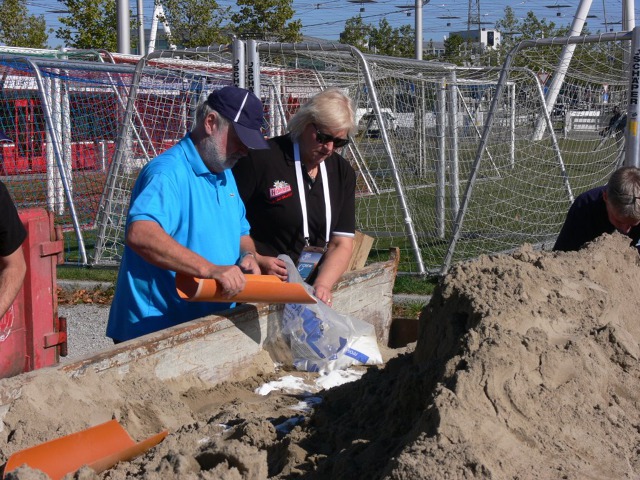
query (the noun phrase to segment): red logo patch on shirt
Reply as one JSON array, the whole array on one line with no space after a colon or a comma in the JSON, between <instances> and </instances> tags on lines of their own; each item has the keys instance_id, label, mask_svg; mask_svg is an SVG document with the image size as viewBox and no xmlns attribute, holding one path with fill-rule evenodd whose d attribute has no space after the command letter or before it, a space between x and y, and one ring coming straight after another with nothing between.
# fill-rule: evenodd
<instances>
[{"instance_id":1,"label":"red logo patch on shirt","mask_svg":"<svg viewBox=\"0 0 640 480\"><path fill-rule=\"evenodd\" d=\"M274 182L273 187L269 189L269 198L271 202L276 202L292 196L292 191L291 187L287 182L278 180Z\"/></svg>"}]
</instances>

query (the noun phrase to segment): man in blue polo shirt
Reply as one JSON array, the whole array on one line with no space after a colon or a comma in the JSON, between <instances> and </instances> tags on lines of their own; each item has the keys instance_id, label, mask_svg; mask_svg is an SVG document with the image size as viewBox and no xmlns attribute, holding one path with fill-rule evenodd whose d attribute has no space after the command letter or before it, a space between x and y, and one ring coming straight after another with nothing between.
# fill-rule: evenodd
<instances>
[{"instance_id":1,"label":"man in blue polo shirt","mask_svg":"<svg viewBox=\"0 0 640 480\"><path fill-rule=\"evenodd\" d=\"M107 325L107 336L118 342L130 339L228 308L233 305L228 303L187 302L179 298L175 285L175 272L195 277L217 280L225 296L230 297L240 292L245 286L244 272L259 274L260 270L255 258L255 248L245 216L245 209L240 197L230 168L251 149L269 148L260 131L264 108L259 99L247 90L229 86L214 92L197 108L195 126L178 144L155 158L142 169L132 192L126 227L126 244Z\"/></svg>"}]
</instances>

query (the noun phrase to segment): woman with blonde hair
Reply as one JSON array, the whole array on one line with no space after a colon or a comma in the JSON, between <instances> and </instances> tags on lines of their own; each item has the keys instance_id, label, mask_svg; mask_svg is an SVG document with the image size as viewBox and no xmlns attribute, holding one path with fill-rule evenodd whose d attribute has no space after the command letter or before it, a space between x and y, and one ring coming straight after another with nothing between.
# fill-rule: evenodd
<instances>
[{"instance_id":1,"label":"woman with blonde hair","mask_svg":"<svg viewBox=\"0 0 640 480\"><path fill-rule=\"evenodd\" d=\"M314 288L316 297L330 305L332 287L348 266L351 256L355 231L355 171L338 152L350 142L350 136L356 132L355 110L352 100L339 88L330 88L315 95L302 105L288 123L288 134L268 140L270 150L250 152L248 156L240 160L233 170L240 194L245 204L252 237L256 245L258 263L263 274L273 274L285 280L287 274L284 262L276 258L278 254L287 254L298 266L298 270Z\"/></svg>"}]
</instances>

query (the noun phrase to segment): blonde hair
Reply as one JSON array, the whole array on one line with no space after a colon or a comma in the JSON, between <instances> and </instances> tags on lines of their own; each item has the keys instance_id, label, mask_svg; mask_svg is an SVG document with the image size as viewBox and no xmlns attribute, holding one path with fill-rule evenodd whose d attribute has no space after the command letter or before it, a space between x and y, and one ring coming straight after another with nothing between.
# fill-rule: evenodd
<instances>
[{"instance_id":1,"label":"blonde hair","mask_svg":"<svg viewBox=\"0 0 640 480\"><path fill-rule=\"evenodd\" d=\"M640 200L640 169L630 166L626 166L618 169L612 174L607 184L607 200L610 204L620 216L629 219L640 220L640 206L638 203Z\"/></svg>"},{"instance_id":2,"label":"blonde hair","mask_svg":"<svg viewBox=\"0 0 640 480\"><path fill-rule=\"evenodd\" d=\"M330 129L341 130L347 130L349 136L356 134L355 115L355 110L353 101L345 94L339 88L333 87L320 92L312 97L305 103L300 108L289 121L288 125L288 129L294 141L298 139L306 127L311 123L318 124Z\"/></svg>"}]
</instances>

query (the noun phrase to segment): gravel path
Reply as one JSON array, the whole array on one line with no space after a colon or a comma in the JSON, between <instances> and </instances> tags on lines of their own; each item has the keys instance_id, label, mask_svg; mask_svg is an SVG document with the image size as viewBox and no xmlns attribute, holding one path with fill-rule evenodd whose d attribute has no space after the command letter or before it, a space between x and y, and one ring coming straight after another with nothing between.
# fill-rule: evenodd
<instances>
[{"instance_id":1,"label":"gravel path","mask_svg":"<svg viewBox=\"0 0 640 480\"><path fill-rule=\"evenodd\" d=\"M67 317L68 347L68 357L61 357L61 362L68 362L92 355L106 348L113 347L113 341L105 336L106 327L110 306L94 305L58 305L59 317Z\"/></svg>"}]
</instances>

